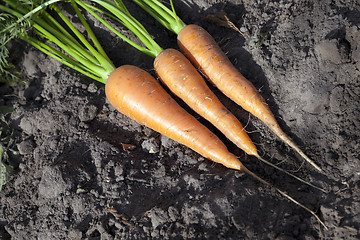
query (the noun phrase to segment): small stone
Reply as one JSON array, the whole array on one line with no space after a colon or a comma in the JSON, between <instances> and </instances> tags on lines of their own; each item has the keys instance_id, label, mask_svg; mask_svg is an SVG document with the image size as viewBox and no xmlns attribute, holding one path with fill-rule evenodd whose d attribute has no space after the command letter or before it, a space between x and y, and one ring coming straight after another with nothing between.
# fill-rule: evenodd
<instances>
[{"instance_id":1,"label":"small stone","mask_svg":"<svg viewBox=\"0 0 360 240\"><path fill-rule=\"evenodd\" d=\"M87 90L91 93L93 93L97 92L97 88L98 89L96 85L93 83L92 83L88 86Z\"/></svg>"},{"instance_id":2,"label":"small stone","mask_svg":"<svg viewBox=\"0 0 360 240\"><path fill-rule=\"evenodd\" d=\"M151 215L150 213L151 221L153 229L156 229L159 225L163 225L164 223L168 221L168 217L167 213L163 210L159 208L155 208L151 209Z\"/></svg>"},{"instance_id":3,"label":"small stone","mask_svg":"<svg viewBox=\"0 0 360 240\"><path fill-rule=\"evenodd\" d=\"M82 238L82 232L80 230L76 229L71 229L71 231L70 231L68 236L70 240L71 239L76 240L81 240Z\"/></svg>"},{"instance_id":4,"label":"small stone","mask_svg":"<svg viewBox=\"0 0 360 240\"><path fill-rule=\"evenodd\" d=\"M333 39L334 40L324 40L315 46L315 49L316 51L323 60L327 60L335 64L341 64L343 61L343 59L339 51L337 44L337 40Z\"/></svg>"},{"instance_id":5,"label":"small stone","mask_svg":"<svg viewBox=\"0 0 360 240\"><path fill-rule=\"evenodd\" d=\"M341 86L337 86L331 91L329 103L330 109L333 113L341 113L342 109L341 107L344 100L344 88Z\"/></svg>"},{"instance_id":6,"label":"small stone","mask_svg":"<svg viewBox=\"0 0 360 240\"><path fill-rule=\"evenodd\" d=\"M55 198L59 196L60 194L64 193L67 188L67 186L65 182L62 177L60 170L56 168L47 166L48 167L44 167L42 174L41 180L39 184L38 190L39 192L39 196L47 198Z\"/></svg>"},{"instance_id":7,"label":"small stone","mask_svg":"<svg viewBox=\"0 0 360 240\"><path fill-rule=\"evenodd\" d=\"M95 105L86 105L80 110L79 115L79 119L83 122L91 121L92 120L96 117L98 109Z\"/></svg>"},{"instance_id":8,"label":"small stone","mask_svg":"<svg viewBox=\"0 0 360 240\"><path fill-rule=\"evenodd\" d=\"M20 128L22 128L25 133L29 134L33 133L35 127L34 126L33 121L32 123L31 118L25 117L21 119L20 124L19 123Z\"/></svg>"},{"instance_id":9,"label":"small stone","mask_svg":"<svg viewBox=\"0 0 360 240\"><path fill-rule=\"evenodd\" d=\"M35 145L34 141L30 139L28 139L22 142L17 145L18 150L21 155L31 154L33 152Z\"/></svg>"},{"instance_id":10,"label":"small stone","mask_svg":"<svg viewBox=\"0 0 360 240\"><path fill-rule=\"evenodd\" d=\"M164 135L161 135L160 139L161 141L161 145L165 148L169 148L173 146L174 144L176 145L177 143L175 141Z\"/></svg>"},{"instance_id":11,"label":"small stone","mask_svg":"<svg viewBox=\"0 0 360 240\"><path fill-rule=\"evenodd\" d=\"M158 141L154 138L150 138L150 139L145 140L141 145L143 149L147 150L150 153L158 153L160 149Z\"/></svg>"}]
</instances>

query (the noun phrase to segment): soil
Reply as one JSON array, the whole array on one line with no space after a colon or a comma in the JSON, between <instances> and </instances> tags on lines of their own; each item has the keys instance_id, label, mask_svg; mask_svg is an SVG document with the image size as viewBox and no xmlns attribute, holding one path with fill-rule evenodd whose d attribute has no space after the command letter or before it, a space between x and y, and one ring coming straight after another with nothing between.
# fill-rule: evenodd
<instances>
[{"instance_id":1,"label":"soil","mask_svg":"<svg viewBox=\"0 0 360 240\"><path fill-rule=\"evenodd\" d=\"M187 148L141 125L117 112L106 100L103 86L62 65L22 42L14 42L12 54L27 83L14 87L1 85L2 104L14 106L15 110L7 119L14 130L14 147L21 156L10 179L0 194L0 239L282 239L360 239L360 233L360 108L360 3L356 0L308 0L290 1L276 0L262 1L240 0L225 1L205 0L176 0L175 6L180 17L187 23L199 24L211 33L234 64L260 91L279 121L280 125L294 140L324 171L320 173L304 162L262 124L211 86L223 103L246 125L246 129L264 157L299 176L326 189L329 193L324 193L303 184L243 153L204 120L199 119L220 137L228 147L250 169L316 212L329 229L324 229L308 212L282 197L277 192L246 175L213 163ZM115 65L133 64L154 73L151 58L140 53L105 30L99 23L92 21L94 29ZM142 11L130 4L129 7L161 46L177 48L175 35L166 30ZM238 32L210 21L206 16L219 13L222 9L236 27L249 34L247 40Z\"/></svg>"}]
</instances>

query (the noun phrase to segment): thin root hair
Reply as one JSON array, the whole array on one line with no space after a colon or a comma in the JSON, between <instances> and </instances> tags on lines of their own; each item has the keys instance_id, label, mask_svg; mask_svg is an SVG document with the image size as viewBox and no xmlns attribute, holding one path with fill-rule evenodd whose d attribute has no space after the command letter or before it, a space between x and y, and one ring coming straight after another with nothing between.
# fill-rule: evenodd
<instances>
[{"instance_id":1,"label":"thin root hair","mask_svg":"<svg viewBox=\"0 0 360 240\"><path fill-rule=\"evenodd\" d=\"M273 188L284 197L302 208L315 217L318 222L327 230L328 230L327 226L324 223L316 214L315 212L311 210L307 207L300 203L290 196L285 192L276 187L270 183L266 181L249 170L244 166L243 167L243 171L257 180L262 183Z\"/></svg>"},{"instance_id":2,"label":"thin root hair","mask_svg":"<svg viewBox=\"0 0 360 240\"><path fill-rule=\"evenodd\" d=\"M305 180L297 176L282 168L281 168L274 164L264 159L259 156L258 155L258 159L264 163L286 174L307 185L312 187L325 193L327 193L328 192L320 187L316 186Z\"/></svg>"}]
</instances>

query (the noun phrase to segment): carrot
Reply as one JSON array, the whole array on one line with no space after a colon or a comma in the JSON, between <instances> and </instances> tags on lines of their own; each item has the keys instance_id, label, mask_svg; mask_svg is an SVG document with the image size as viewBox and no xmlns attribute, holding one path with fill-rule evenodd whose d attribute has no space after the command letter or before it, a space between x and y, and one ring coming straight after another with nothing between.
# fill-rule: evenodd
<instances>
[{"instance_id":1,"label":"carrot","mask_svg":"<svg viewBox=\"0 0 360 240\"><path fill-rule=\"evenodd\" d=\"M303 208L311 214L326 228L326 226L316 214L311 210L298 202L284 192L275 187L249 170L232 154L227 149L225 145L221 142L219 138L182 108L176 102L149 73L137 67L128 65L123 65L115 70L108 78L105 88L107 98L112 105L120 112L138 122L190 148L205 157L226 167L245 172L259 181L264 184L275 188L275 190L288 199Z\"/></svg>"},{"instance_id":2,"label":"carrot","mask_svg":"<svg viewBox=\"0 0 360 240\"><path fill-rule=\"evenodd\" d=\"M175 11L172 12L160 2L156 0L132 0L135 2L149 13L167 28L177 34L177 38L179 47L195 66L221 91L227 96L243 108L258 118L263 122L284 142L292 148L304 159L319 171L322 171L320 167L311 160L283 131L280 127L270 109L262 97L252 83L247 80L233 65L225 54L220 48L210 34L198 25L187 25L183 23L175 13Z\"/></svg>"},{"instance_id":3,"label":"carrot","mask_svg":"<svg viewBox=\"0 0 360 240\"><path fill-rule=\"evenodd\" d=\"M229 152L224 144L214 134L178 105L149 73L136 67L125 65L116 69L108 57L89 26L80 12L75 2L81 6L81 1L74 0L71 3L82 24L93 43L94 47L85 39L75 27L55 5L52 8L65 25L72 31L76 38L70 33L54 18L44 11L46 4L32 10L23 5L9 0L5 0L10 7L0 4L0 10L8 13L12 19L21 19L0 32L5 34L4 40L9 41L15 37L19 37L53 58L95 80L106 84L105 89L106 95L111 104L122 113L135 120L187 146L205 157L222 164L227 167L243 171L266 185L272 185L259 177L246 168L234 155ZM18 36L14 31L23 19L32 17L30 23L36 33L46 39L45 43L29 36L23 31ZM280 190L275 188L281 194L310 213L326 228L324 224L314 212L302 205ZM50 41L63 51L60 51L52 45ZM139 29L140 33L145 29Z\"/></svg>"},{"instance_id":4,"label":"carrot","mask_svg":"<svg viewBox=\"0 0 360 240\"><path fill-rule=\"evenodd\" d=\"M229 168L240 170L242 169L242 164L233 154L229 153L225 145L221 142L219 138L187 112L181 107L177 103L161 86L158 81L145 71L134 66L124 65L115 70L108 78L105 88L107 98L112 105L119 111L125 115L150 128L184 145L189 147L203 156L215 162L220 163Z\"/></svg>"},{"instance_id":5,"label":"carrot","mask_svg":"<svg viewBox=\"0 0 360 240\"><path fill-rule=\"evenodd\" d=\"M264 159L259 155L255 146L247 134L241 123L237 119L219 100L207 85L204 79L186 57L181 53L174 49L168 49L164 50L154 41L146 30L128 11L121 1L117 2L121 5L114 5L109 2L105 2L100 0L90 0L99 4L109 11L111 17L118 21L134 33L145 45L145 49L138 45L130 41L130 44L151 57L155 57L154 66L156 72L160 79L171 91L185 102L192 109L211 123L217 128L229 139L248 154L256 157L263 162L310 186L322 191L324 190L292 174ZM85 3L79 2L78 4L84 8L91 14L119 36L127 41L128 39L123 36L114 29ZM101 10L93 6L91 8L101 12Z\"/></svg>"},{"instance_id":6,"label":"carrot","mask_svg":"<svg viewBox=\"0 0 360 240\"><path fill-rule=\"evenodd\" d=\"M159 78L171 91L185 102L188 106L215 126L229 139L248 154L260 158L256 148L240 122L220 101L207 85L204 79L197 70L185 56L180 52L174 49L168 49L164 50L155 42L150 39L144 31L141 34L137 31L144 27L134 19L129 19L132 17L123 6L122 11L115 11L111 7L112 5L104 3L98 0L92 0L111 11L122 20L122 23L135 33L143 42L147 47L149 51L142 51L150 56L155 57L154 64L155 71ZM91 13L96 16L86 5L79 3ZM126 23L123 16L128 17ZM137 28L131 28L135 26Z\"/></svg>"},{"instance_id":7,"label":"carrot","mask_svg":"<svg viewBox=\"0 0 360 240\"><path fill-rule=\"evenodd\" d=\"M96 47L96 49L85 39L75 27L55 5L51 7L79 40L76 39L53 18L43 10L41 5L31 11L24 5L15 3L8 0L9 7L0 4L0 10L11 14L17 18L25 18L26 15L30 16L42 10L31 22L35 32L46 39L45 43L24 34L18 36L43 52L78 71L100 82L105 83L105 92L110 103L122 113L144 125L149 127L191 148L203 156L228 167L238 170L242 170L242 164L234 155L230 153L220 139L177 104L175 100L161 87L160 83L148 73L134 66L125 65L115 69L99 42L77 7L76 2L81 6L82 2L73 1L72 5L82 24ZM49 40L62 49L64 54L49 44ZM11 34L13 28L9 28L4 34Z\"/></svg>"}]
</instances>

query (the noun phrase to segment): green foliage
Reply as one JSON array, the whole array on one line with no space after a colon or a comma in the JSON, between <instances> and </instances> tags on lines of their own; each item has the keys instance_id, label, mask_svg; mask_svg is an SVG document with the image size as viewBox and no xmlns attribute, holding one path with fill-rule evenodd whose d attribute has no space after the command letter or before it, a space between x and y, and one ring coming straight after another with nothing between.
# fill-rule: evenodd
<instances>
[{"instance_id":1,"label":"green foliage","mask_svg":"<svg viewBox=\"0 0 360 240\"><path fill-rule=\"evenodd\" d=\"M32 9L36 8L35 7L40 5L44 3L44 0L19 0L23 6L26 6Z\"/></svg>"},{"instance_id":2,"label":"green foliage","mask_svg":"<svg viewBox=\"0 0 360 240\"><path fill-rule=\"evenodd\" d=\"M0 71L0 77L8 82L17 79L17 74L14 73L14 67L8 61L9 53L7 44L14 38L19 38L27 42L44 53L79 72L95 80L105 83L107 78L115 68L113 64L106 55L98 41L83 17L74 1L70 1L89 36L96 47L95 49L82 34L77 30L73 24L54 3L61 2L70 2L67 0L49 0L45 1L39 0L22 0L18 1L8 0L3 0L0 6L0 11L3 12L0 31L1 39L0 38L1 55L0 62L1 66ZM46 10L50 8L53 10L55 17L49 14ZM28 34L30 29L32 34Z\"/></svg>"},{"instance_id":3,"label":"green foliage","mask_svg":"<svg viewBox=\"0 0 360 240\"><path fill-rule=\"evenodd\" d=\"M0 144L0 191L1 191L3 186L5 185L8 180L9 176L11 170L9 165L5 163L7 161L8 157L7 152L6 154L6 149Z\"/></svg>"},{"instance_id":4,"label":"green foliage","mask_svg":"<svg viewBox=\"0 0 360 240\"><path fill-rule=\"evenodd\" d=\"M16 23L17 19L14 15L4 13L0 13L0 29L7 29L11 27L11 31L1 31L0 40L0 82L4 82L10 84L18 83L20 80L20 75L18 71L17 71L12 63L8 61L9 53L8 46L7 46L10 41L15 38L20 38L25 35L30 28L30 23L27 21L23 21Z\"/></svg>"},{"instance_id":5,"label":"green foliage","mask_svg":"<svg viewBox=\"0 0 360 240\"><path fill-rule=\"evenodd\" d=\"M9 57L9 53L8 46L9 42L15 38L19 38L22 39L26 37L28 33L32 28L32 19L45 10L49 3L42 0L20 0L15 2L10 1L12 6L16 6L17 10L26 8L29 12L25 15L21 15L18 11L10 9L4 5L0 5L0 10L3 10L5 12L0 13L0 76L0 82L4 82L11 85L21 82L20 73L15 67L8 59Z\"/></svg>"},{"instance_id":6,"label":"green foliage","mask_svg":"<svg viewBox=\"0 0 360 240\"><path fill-rule=\"evenodd\" d=\"M86 190L81 188L78 188L76 191L77 195L78 194L86 192Z\"/></svg>"},{"instance_id":7,"label":"green foliage","mask_svg":"<svg viewBox=\"0 0 360 240\"><path fill-rule=\"evenodd\" d=\"M179 34L180 30L186 26L186 25L177 15L172 1L170 0L171 10L160 1L158 0L131 0L137 4L146 11L152 16L160 23L169 30L175 33L175 34Z\"/></svg>"},{"instance_id":8,"label":"green foliage","mask_svg":"<svg viewBox=\"0 0 360 240\"><path fill-rule=\"evenodd\" d=\"M13 132L8 125L5 120L5 115L10 113L14 110L13 109L12 107L0 106L0 190L1 192L2 188L6 183L7 182L12 171L11 162L9 157L9 153L17 155L17 152L16 152L10 148L11 144L11 138L13 134Z\"/></svg>"}]
</instances>

